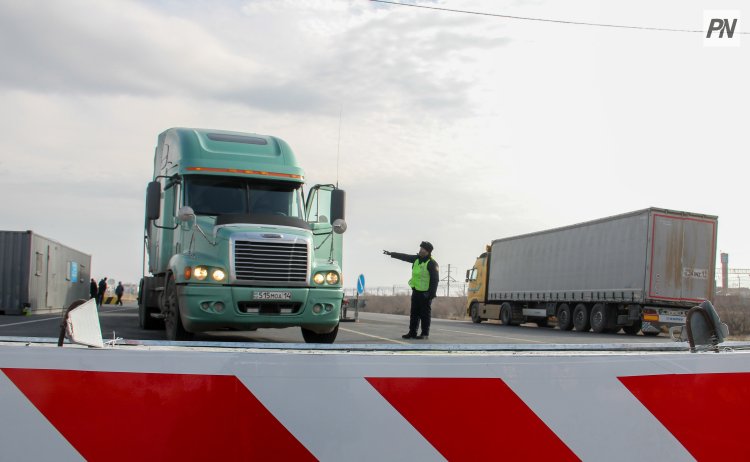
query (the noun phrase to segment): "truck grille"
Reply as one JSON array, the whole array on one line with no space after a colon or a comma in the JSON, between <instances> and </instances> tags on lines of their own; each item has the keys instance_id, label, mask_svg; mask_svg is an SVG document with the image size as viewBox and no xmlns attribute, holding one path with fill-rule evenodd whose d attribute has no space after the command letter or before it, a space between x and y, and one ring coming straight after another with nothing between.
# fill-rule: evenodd
<instances>
[{"instance_id":1,"label":"truck grille","mask_svg":"<svg viewBox=\"0 0 750 462\"><path fill-rule=\"evenodd\" d=\"M237 240L234 246L234 268L236 280L253 281L261 283L307 283L308 247L306 242L265 242Z\"/></svg>"}]
</instances>

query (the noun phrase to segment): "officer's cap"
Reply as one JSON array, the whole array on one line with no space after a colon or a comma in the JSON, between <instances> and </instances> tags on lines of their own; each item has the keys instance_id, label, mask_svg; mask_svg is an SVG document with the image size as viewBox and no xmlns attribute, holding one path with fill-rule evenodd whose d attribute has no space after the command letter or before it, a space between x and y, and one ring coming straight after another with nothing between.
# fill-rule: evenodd
<instances>
[{"instance_id":1,"label":"officer's cap","mask_svg":"<svg viewBox=\"0 0 750 462\"><path fill-rule=\"evenodd\" d=\"M426 250L431 253L433 250L433 246L430 242L424 241L423 240L420 244L420 247L425 249Z\"/></svg>"}]
</instances>

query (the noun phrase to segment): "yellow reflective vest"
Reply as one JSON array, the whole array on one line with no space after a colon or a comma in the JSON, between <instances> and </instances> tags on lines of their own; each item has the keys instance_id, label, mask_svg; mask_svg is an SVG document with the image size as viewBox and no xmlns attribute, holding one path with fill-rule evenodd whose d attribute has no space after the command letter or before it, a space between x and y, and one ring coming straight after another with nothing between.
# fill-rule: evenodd
<instances>
[{"instance_id":1,"label":"yellow reflective vest","mask_svg":"<svg viewBox=\"0 0 750 462\"><path fill-rule=\"evenodd\" d=\"M412 276L409 282L409 286L415 290L425 292L429 290L430 282L430 275L427 267L432 260L431 256L426 261L422 262L418 259L413 262L412 271Z\"/></svg>"}]
</instances>

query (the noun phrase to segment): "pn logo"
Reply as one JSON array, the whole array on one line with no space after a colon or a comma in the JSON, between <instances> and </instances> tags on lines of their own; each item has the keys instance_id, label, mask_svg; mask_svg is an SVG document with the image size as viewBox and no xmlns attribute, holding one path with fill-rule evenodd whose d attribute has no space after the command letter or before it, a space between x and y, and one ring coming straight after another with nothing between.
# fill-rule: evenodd
<instances>
[{"instance_id":1,"label":"pn logo","mask_svg":"<svg viewBox=\"0 0 750 462\"><path fill-rule=\"evenodd\" d=\"M741 20L739 10L705 10L704 13L703 29L704 33L704 46L711 47L739 47L741 34L740 29Z\"/></svg>"}]
</instances>

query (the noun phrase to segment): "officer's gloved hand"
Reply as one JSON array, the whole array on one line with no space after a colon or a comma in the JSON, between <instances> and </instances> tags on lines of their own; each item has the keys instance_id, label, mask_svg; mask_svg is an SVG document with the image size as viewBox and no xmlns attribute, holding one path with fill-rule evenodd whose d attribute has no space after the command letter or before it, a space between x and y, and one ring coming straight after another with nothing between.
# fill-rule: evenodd
<instances>
[{"instance_id":1,"label":"officer's gloved hand","mask_svg":"<svg viewBox=\"0 0 750 462\"><path fill-rule=\"evenodd\" d=\"M383 254L388 255L390 256L391 254L391 252L386 250L383 250Z\"/></svg>"}]
</instances>

